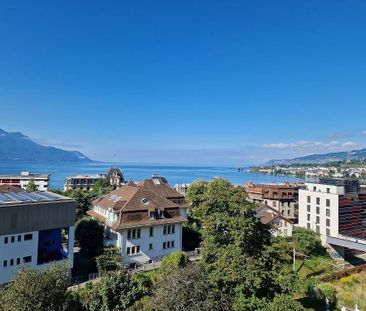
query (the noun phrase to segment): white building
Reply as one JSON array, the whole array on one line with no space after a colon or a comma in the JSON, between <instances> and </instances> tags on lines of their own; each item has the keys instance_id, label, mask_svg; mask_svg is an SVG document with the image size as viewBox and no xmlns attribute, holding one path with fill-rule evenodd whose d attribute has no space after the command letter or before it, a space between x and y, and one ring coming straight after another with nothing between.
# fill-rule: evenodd
<instances>
[{"instance_id":1,"label":"white building","mask_svg":"<svg viewBox=\"0 0 366 311\"><path fill-rule=\"evenodd\" d=\"M48 266L50 262L62 260L68 260L71 269L73 261L74 229L75 215L75 202L68 198L49 192L34 192L30 193L24 192L9 192L5 193L0 193L0 284L6 283L12 280L18 268L24 265L34 268L41 269ZM62 231L68 236L67 245L63 245L61 237Z\"/></svg>"},{"instance_id":2,"label":"white building","mask_svg":"<svg viewBox=\"0 0 366 311\"><path fill-rule=\"evenodd\" d=\"M159 260L173 252L182 251L182 224L187 221L186 212L186 206L182 200L182 195L170 188L164 179L159 177L155 177L151 180L146 180L138 184L130 182L116 190L100 198L93 202L93 210L89 212L90 216L97 218L105 224L105 245L120 247L122 260L125 264L137 263L142 263ZM168 196L175 199L167 199Z\"/></svg>"},{"instance_id":3,"label":"white building","mask_svg":"<svg viewBox=\"0 0 366 311\"><path fill-rule=\"evenodd\" d=\"M37 190L40 191L47 191L49 186L49 182L50 176L49 174L42 174L27 172L21 172L20 175L10 175L12 174L4 175L0 175L0 185L4 185L15 186L23 189L26 190L28 184L32 179L34 182Z\"/></svg>"}]
</instances>

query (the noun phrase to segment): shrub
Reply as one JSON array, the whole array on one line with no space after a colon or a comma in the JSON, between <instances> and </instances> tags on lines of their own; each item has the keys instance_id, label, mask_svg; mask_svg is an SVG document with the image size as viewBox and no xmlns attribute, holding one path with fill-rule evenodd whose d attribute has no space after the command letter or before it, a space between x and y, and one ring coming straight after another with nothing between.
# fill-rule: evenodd
<instances>
[{"instance_id":1,"label":"shrub","mask_svg":"<svg viewBox=\"0 0 366 311\"><path fill-rule=\"evenodd\" d=\"M329 283L323 283L317 286L317 288L318 294L320 299L325 299L326 297L329 301L330 305L335 306L337 301L336 294L337 292L335 286Z\"/></svg>"},{"instance_id":2,"label":"shrub","mask_svg":"<svg viewBox=\"0 0 366 311\"><path fill-rule=\"evenodd\" d=\"M358 279L356 275L351 275L340 279L340 281L343 285L351 287L356 283L358 282Z\"/></svg>"}]
</instances>

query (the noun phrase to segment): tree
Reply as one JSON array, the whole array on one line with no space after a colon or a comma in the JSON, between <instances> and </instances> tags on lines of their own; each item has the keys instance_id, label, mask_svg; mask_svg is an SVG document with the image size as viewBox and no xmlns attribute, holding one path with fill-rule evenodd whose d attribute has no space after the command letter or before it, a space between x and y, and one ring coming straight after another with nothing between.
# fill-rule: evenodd
<instances>
[{"instance_id":1,"label":"tree","mask_svg":"<svg viewBox=\"0 0 366 311\"><path fill-rule=\"evenodd\" d=\"M174 252L169 255L164 257L161 263L160 267L159 272L163 274L167 274L174 270L178 268L186 267L189 261L189 260L188 256L181 252Z\"/></svg>"},{"instance_id":2,"label":"tree","mask_svg":"<svg viewBox=\"0 0 366 311\"><path fill-rule=\"evenodd\" d=\"M0 295L0 310L13 311L61 311L68 297L67 289L68 285L68 267L64 264L55 264L44 270L40 270L25 268L18 272L13 282L6 286Z\"/></svg>"},{"instance_id":3,"label":"tree","mask_svg":"<svg viewBox=\"0 0 366 311\"><path fill-rule=\"evenodd\" d=\"M79 190L75 190L70 193L71 197L76 201L76 219L78 220L87 215L87 211L89 211L91 205L92 197L90 193L85 191Z\"/></svg>"},{"instance_id":4,"label":"tree","mask_svg":"<svg viewBox=\"0 0 366 311\"><path fill-rule=\"evenodd\" d=\"M27 185L26 190L28 192L33 192L37 190L37 188L35 184L35 182L33 178L31 178Z\"/></svg>"},{"instance_id":5,"label":"tree","mask_svg":"<svg viewBox=\"0 0 366 311\"><path fill-rule=\"evenodd\" d=\"M115 272L108 273L98 284L91 286L80 292L80 300L86 310L91 311L119 311L125 310L133 305L141 296L136 285L126 270L122 269Z\"/></svg>"},{"instance_id":6,"label":"tree","mask_svg":"<svg viewBox=\"0 0 366 311\"><path fill-rule=\"evenodd\" d=\"M103 275L109 272L118 270L122 267L120 249L116 247L107 247L103 249L103 253L97 257L96 258L96 265L99 273Z\"/></svg>"},{"instance_id":7,"label":"tree","mask_svg":"<svg viewBox=\"0 0 366 311\"><path fill-rule=\"evenodd\" d=\"M97 180L97 181L94 185L91 191L91 196L92 194L93 199L95 199L101 196L114 190L114 186L111 185L109 181L105 178Z\"/></svg>"},{"instance_id":8,"label":"tree","mask_svg":"<svg viewBox=\"0 0 366 311\"><path fill-rule=\"evenodd\" d=\"M171 272L163 275L158 280L148 307L144 309L158 311L179 311L183 310L188 311L203 310L215 310L215 305L209 296L209 288L204 271L198 264L188 264L187 266L171 270Z\"/></svg>"},{"instance_id":9,"label":"tree","mask_svg":"<svg viewBox=\"0 0 366 311\"><path fill-rule=\"evenodd\" d=\"M287 252L274 243L267 226L263 225L256 215L256 207L246 200L247 196L243 188L234 186L224 179L215 179L206 186L203 193L198 192L199 199L189 198L193 202L199 202L199 205L194 207L200 209L200 219L202 223L202 264L207 274L207 281L209 282L212 294L223 310L258 310L263 303L268 304L278 295L282 294L291 297L292 293L295 288L297 277L288 269L291 258Z\"/></svg>"},{"instance_id":10,"label":"tree","mask_svg":"<svg viewBox=\"0 0 366 311\"><path fill-rule=\"evenodd\" d=\"M81 252L90 257L96 255L102 246L103 244L103 237L104 227L97 221L89 217L85 217L80 220L76 223L75 233L75 237L78 242L80 246Z\"/></svg>"},{"instance_id":11,"label":"tree","mask_svg":"<svg viewBox=\"0 0 366 311\"><path fill-rule=\"evenodd\" d=\"M323 255L327 254L325 249L322 245L322 243L318 234L311 230L302 228L296 228L293 233L293 237L295 245L295 248L301 252L305 253L307 255Z\"/></svg>"}]
</instances>

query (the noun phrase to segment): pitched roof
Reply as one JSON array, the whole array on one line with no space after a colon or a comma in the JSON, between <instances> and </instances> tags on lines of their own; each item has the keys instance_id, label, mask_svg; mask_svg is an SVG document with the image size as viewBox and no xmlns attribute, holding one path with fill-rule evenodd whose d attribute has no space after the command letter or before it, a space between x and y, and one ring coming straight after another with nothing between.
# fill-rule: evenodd
<instances>
[{"instance_id":1,"label":"pitched roof","mask_svg":"<svg viewBox=\"0 0 366 311\"><path fill-rule=\"evenodd\" d=\"M284 220L289 223L293 223L292 221L281 214L280 212L269 206L261 203L257 209L257 215L260 216L261 222L264 224L268 224L272 222L276 219L279 218L283 219Z\"/></svg>"},{"instance_id":2,"label":"pitched roof","mask_svg":"<svg viewBox=\"0 0 366 311\"><path fill-rule=\"evenodd\" d=\"M158 177L154 177L151 179L146 179L138 183L137 185L143 189L148 190L150 190L166 198L184 198L184 195L183 195L174 189L169 186L162 178Z\"/></svg>"},{"instance_id":3,"label":"pitched roof","mask_svg":"<svg viewBox=\"0 0 366 311\"><path fill-rule=\"evenodd\" d=\"M161 196L157 193L152 191L143 189L139 187L133 183L129 183L109 193L94 201L93 203L104 208L111 208L117 212L122 211L124 212L129 211L154 210L158 208L162 209L179 207L178 205Z\"/></svg>"}]
</instances>

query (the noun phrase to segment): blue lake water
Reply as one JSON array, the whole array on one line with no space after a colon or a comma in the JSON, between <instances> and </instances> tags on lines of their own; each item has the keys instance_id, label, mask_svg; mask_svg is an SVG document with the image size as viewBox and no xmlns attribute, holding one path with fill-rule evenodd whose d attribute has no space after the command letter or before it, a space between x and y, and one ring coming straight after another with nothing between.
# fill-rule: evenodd
<instances>
[{"instance_id":1,"label":"blue lake water","mask_svg":"<svg viewBox=\"0 0 366 311\"><path fill-rule=\"evenodd\" d=\"M0 164L0 174L18 174L22 171L29 171L35 173L47 173L51 174L50 183L50 188L57 188L62 189L65 179L70 176L82 174L91 174L104 173L112 166L119 167L124 173L126 180L131 179L134 181L139 181L150 177L156 173L167 178L170 185L174 186L177 183L190 183L195 180L200 179L210 180L215 177L222 177L237 185L244 184L250 181L257 183L264 183L292 181L303 181L303 179L287 176L275 176L257 173L247 172L238 172L237 168L233 167L196 166L176 165L138 164L108 163L94 162L96 163L71 163L59 162L55 163L37 162L6 162L2 161Z\"/></svg>"}]
</instances>

